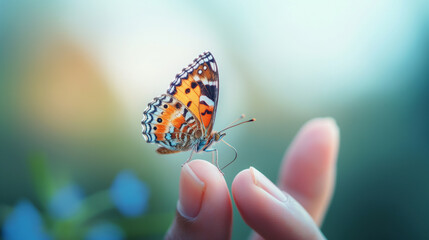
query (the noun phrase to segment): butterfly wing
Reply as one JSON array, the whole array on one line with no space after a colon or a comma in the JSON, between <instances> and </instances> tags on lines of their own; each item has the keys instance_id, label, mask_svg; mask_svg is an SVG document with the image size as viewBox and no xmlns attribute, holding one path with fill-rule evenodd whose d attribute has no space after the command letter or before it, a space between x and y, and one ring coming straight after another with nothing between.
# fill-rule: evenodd
<instances>
[{"instance_id":1,"label":"butterfly wing","mask_svg":"<svg viewBox=\"0 0 429 240\"><path fill-rule=\"evenodd\" d=\"M167 92L169 94L173 96L191 112L198 121L205 137L208 137L212 131L216 113L219 91L219 78L217 65L214 58L210 52L205 52L197 58L187 68L183 69L181 73L177 75L175 80L171 84Z\"/></svg>"},{"instance_id":2,"label":"butterfly wing","mask_svg":"<svg viewBox=\"0 0 429 240\"><path fill-rule=\"evenodd\" d=\"M164 94L151 101L143 114L144 116L142 123L143 129L142 133L146 141L150 143L158 143L161 147L157 151L162 154L174 153L176 152L189 150L195 143L195 132L199 129L199 125L193 115L183 104L173 97L165 94Z\"/></svg>"}]
</instances>

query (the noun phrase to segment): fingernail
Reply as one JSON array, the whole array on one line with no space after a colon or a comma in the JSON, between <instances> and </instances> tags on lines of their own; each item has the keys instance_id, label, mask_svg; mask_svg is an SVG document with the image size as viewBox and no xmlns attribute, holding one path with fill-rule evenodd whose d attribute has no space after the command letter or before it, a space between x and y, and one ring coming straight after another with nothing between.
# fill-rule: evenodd
<instances>
[{"instance_id":1,"label":"fingernail","mask_svg":"<svg viewBox=\"0 0 429 240\"><path fill-rule=\"evenodd\" d=\"M260 188L279 201L283 202L287 202L287 198L279 188L274 184L265 176L260 172L254 168L250 166L250 172L252 176L254 184Z\"/></svg>"},{"instance_id":2,"label":"fingernail","mask_svg":"<svg viewBox=\"0 0 429 240\"><path fill-rule=\"evenodd\" d=\"M203 196L205 188L204 182L199 179L188 164L186 164L182 167L182 171L180 181L179 200L177 205L177 209L180 214L185 218L191 220L195 218L198 214L200 210Z\"/></svg>"}]
</instances>

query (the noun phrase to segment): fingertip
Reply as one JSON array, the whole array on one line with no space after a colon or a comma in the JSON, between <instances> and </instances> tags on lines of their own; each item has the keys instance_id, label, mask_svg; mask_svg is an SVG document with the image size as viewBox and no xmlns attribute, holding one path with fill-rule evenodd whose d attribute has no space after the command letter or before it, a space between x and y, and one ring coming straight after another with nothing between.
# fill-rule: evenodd
<instances>
[{"instance_id":1,"label":"fingertip","mask_svg":"<svg viewBox=\"0 0 429 240\"><path fill-rule=\"evenodd\" d=\"M224 178L223 175L217 167L207 161L198 159L197 159L185 164L192 168L197 175L201 178L205 179L209 181L213 179Z\"/></svg>"},{"instance_id":2,"label":"fingertip","mask_svg":"<svg viewBox=\"0 0 429 240\"><path fill-rule=\"evenodd\" d=\"M239 172L235 177L232 183L231 189L233 193L235 189L239 190L241 185L242 186L247 182L253 178L251 178L250 167L249 169L245 169Z\"/></svg>"},{"instance_id":3,"label":"fingertip","mask_svg":"<svg viewBox=\"0 0 429 240\"><path fill-rule=\"evenodd\" d=\"M316 172L321 173L327 171L336 164L339 144L339 129L334 118L327 117L329 118L316 118L309 121L302 127L293 141L285 156L283 165L281 169L280 176L283 177L285 173L292 169L291 171L295 171L299 169L300 174ZM283 186L286 182L280 180L280 184Z\"/></svg>"},{"instance_id":4,"label":"fingertip","mask_svg":"<svg viewBox=\"0 0 429 240\"><path fill-rule=\"evenodd\" d=\"M195 219L200 211L201 206L206 185L195 173L188 163L182 166L179 187L179 200L177 204L177 210L180 215L185 218L191 221Z\"/></svg>"},{"instance_id":5,"label":"fingertip","mask_svg":"<svg viewBox=\"0 0 429 240\"><path fill-rule=\"evenodd\" d=\"M231 188L232 195L236 204L240 211L241 197L246 198L246 193L248 193L248 189L252 181L251 172L250 174L250 169L245 169L241 171L235 176L235 177L232 183Z\"/></svg>"},{"instance_id":6,"label":"fingertip","mask_svg":"<svg viewBox=\"0 0 429 240\"><path fill-rule=\"evenodd\" d=\"M305 139L306 142L309 142L305 145L314 144L318 144L322 147L332 148L333 145L337 145L339 140L339 128L335 120L330 117L325 118L316 118L309 121L302 127L297 136L297 140Z\"/></svg>"},{"instance_id":7,"label":"fingertip","mask_svg":"<svg viewBox=\"0 0 429 240\"><path fill-rule=\"evenodd\" d=\"M222 207L224 213L228 213L231 208L231 202L229 196L229 191L225 179L223 175L217 167L210 163L204 160L193 160L187 164L192 171L199 180L204 184L205 188L202 201L203 203L201 210L200 216L198 216L199 219L203 219L210 216L214 209L218 207ZM221 213L219 212L215 212L212 214L218 215ZM189 186L180 186L186 188Z\"/></svg>"},{"instance_id":8,"label":"fingertip","mask_svg":"<svg viewBox=\"0 0 429 240\"><path fill-rule=\"evenodd\" d=\"M175 239L179 238L186 239L198 239L207 236L211 236L215 239L221 239L228 238L231 233L232 211L232 206L227 186L222 173L215 166L204 160L193 160L183 166L180 179L179 198L177 206L177 216L166 237L168 239Z\"/></svg>"},{"instance_id":9,"label":"fingertip","mask_svg":"<svg viewBox=\"0 0 429 240\"><path fill-rule=\"evenodd\" d=\"M232 184L232 193L233 197L241 216L248 225L266 239L282 239L290 237L292 239L308 239L309 236L320 236L320 232L308 214L291 196L279 190L272 182L256 169L251 167L240 172L235 178Z\"/></svg>"},{"instance_id":10,"label":"fingertip","mask_svg":"<svg viewBox=\"0 0 429 240\"><path fill-rule=\"evenodd\" d=\"M311 119L304 124L304 126L309 125L329 125L331 127L338 128L338 125L336 121L333 117L317 117L319 118L315 118Z\"/></svg>"}]
</instances>

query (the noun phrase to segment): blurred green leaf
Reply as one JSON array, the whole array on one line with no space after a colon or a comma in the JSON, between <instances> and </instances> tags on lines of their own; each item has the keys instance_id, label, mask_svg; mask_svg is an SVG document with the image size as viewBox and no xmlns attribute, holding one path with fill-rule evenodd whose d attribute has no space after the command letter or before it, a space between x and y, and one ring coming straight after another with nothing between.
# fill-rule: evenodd
<instances>
[{"instance_id":1,"label":"blurred green leaf","mask_svg":"<svg viewBox=\"0 0 429 240\"><path fill-rule=\"evenodd\" d=\"M2 223L7 216L8 215L12 212L13 208L9 206L5 205L0 205L0 223Z\"/></svg>"},{"instance_id":2,"label":"blurred green leaf","mask_svg":"<svg viewBox=\"0 0 429 240\"><path fill-rule=\"evenodd\" d=\"M37 153L30 156L28 160L28 165L33 181L35 191L40 201L40 202L44 204L48 202L50 197L53 193L55 189L55 180L52 175L50 171L47 163L46 158L43 153Z\"/></svg>"},{"instance_id":3,"label":"blurred green leaf","mask_svg":"<svg viewBox=\"0 0 429 240\"><path fill-rule=\"evenodd\" d=\"M127 237L132 238L144 236L151 236L158 235L163 236L170 225L172 220L173 220L175 215L172 211L168 213L147 214L137 218L125 218L121 219L116 223L127 233Z\"/></svg>"},{"instance_id":4,"label":"blurred green leaf","mask_svg":"<svg viewBox=\"0 0 429 240\"><path fill-rule=\"evenodd\" d=\"M108 190L104 190L95 193L89 196L85 199L83 203L84 211L82 211L82 214L78 217L83 221L88 220L94 218L99 215L100 215L105 212L114 208L113 204L110 199L109 191Z\"/></svg>"}]
</instances>

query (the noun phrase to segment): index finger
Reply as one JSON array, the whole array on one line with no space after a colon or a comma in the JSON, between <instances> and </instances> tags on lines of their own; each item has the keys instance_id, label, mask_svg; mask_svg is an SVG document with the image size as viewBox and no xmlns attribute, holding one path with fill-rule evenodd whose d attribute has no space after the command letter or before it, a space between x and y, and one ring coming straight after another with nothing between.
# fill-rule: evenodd
<instances>
[{"instance_id":1,"label":"index finger","mask_svg":"<svg viewBox=\"0 0 429 240\"><path fill-rule=\"evenodd\" d=\"M303 126L295 138L284 158L279 176L279 187L293 196L308 212L319 226L322 221L333 193L336 169L336 161L338 153L339 141L339 129L334 119L330 118L319 118L311 120Z\"/></svg>"}]
</instances>

